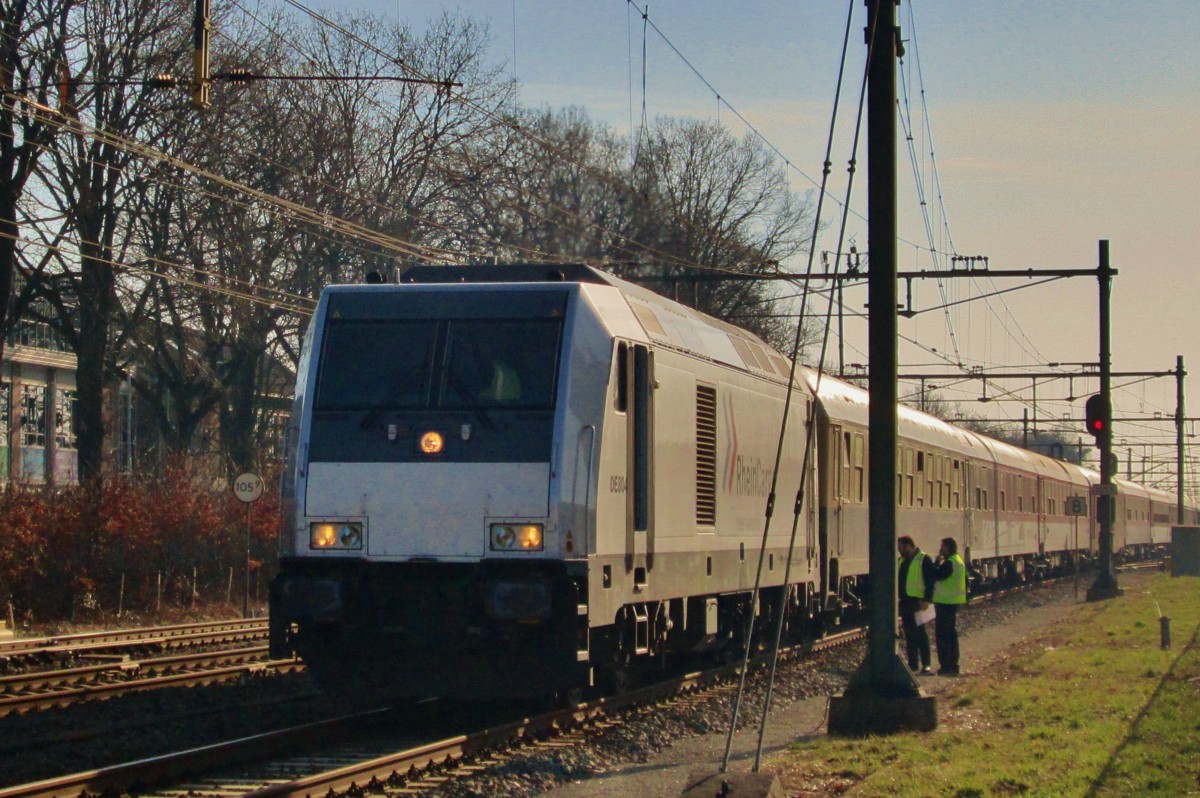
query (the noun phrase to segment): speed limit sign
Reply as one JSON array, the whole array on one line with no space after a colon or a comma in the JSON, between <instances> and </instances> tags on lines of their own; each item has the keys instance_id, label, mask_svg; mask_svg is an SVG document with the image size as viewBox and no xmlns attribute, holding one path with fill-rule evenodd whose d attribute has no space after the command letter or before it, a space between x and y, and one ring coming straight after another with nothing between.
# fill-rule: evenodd
<instances>
[{"instance_id":1,"label":"speed limit sign","mask_svg":"<svg viewBox=\"0 0 1200 798\"><path fill-rule=\"evenodd\" d=\"M264 489L263 480L256 474L249 471L238 476L233 483L233 490L237 498L243 502L250 503L259 499L263 494Z\"/></svg>"}]
</instances>

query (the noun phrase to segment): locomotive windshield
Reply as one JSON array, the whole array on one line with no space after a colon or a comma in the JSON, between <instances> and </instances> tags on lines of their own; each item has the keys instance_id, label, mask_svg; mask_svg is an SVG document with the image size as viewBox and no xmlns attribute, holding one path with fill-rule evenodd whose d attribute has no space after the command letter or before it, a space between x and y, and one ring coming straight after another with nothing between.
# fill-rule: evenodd
<instances>
[{"instance_id":1,"label":"locomotive windshield","mask_svg":"<svg viewBox=\"0 0 1200 798\"><path fill-rule=\"evenodd\" d=\"M389 409L468 409L496 407L552 409L561 322L556 320L384 321L333 320L326 329L315 409L322 410Z\"/></svg>"},{"instance_id":2,"label":"locomotive windshield","mask_svg":"<svg viewBox=\"0 0 1200 798\"><path fill-rule=\"evenodd\" d=\"M316 400L316 409L352 409L386 407L420 407L427 403L430 365L432 361L436 324L432 322L374 321L349 320L329 323L322 348L320 379Z\"/></svg>"},{"instance_id":3,"label":"locomotive windshield","mask_svg":"<svg viewBox=\"0 0 1200 798\"><path fill-rule=\"evenodd\" d=\"M441 432L449 440L441 461L526 462L548 461L567 294L562 290L551 292L349 292L331 297L319 349L312 418L310 460L331 462L395 462L419 459L414 437L429 429Z\"/></svg>"}]
</instances>

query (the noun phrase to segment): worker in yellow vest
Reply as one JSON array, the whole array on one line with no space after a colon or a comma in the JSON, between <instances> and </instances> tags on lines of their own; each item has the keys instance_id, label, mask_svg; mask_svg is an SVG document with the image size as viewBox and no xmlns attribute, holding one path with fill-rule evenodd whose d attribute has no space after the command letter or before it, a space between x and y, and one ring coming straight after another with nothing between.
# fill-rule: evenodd
<instances>
[{"instance_id":1,"label":"worker in yellow vest","mask_svg":"<svg viewBox=\"0 0 1200 798\"><path fill-rule=\"evenodd\" d=\"M958 609L967 602L967 568L961 556L954 538L948 537L942 540L938 558L936 562L933 601L936 608L935 636L939 667L939 675L955 676L959 675L959 644L956 623Z\"/></svg>"},{"instance_id":2,"label":"worker in yellow vest","mask_svg":"<svg viewBox=\"0 0 1200 798\"><path fill-rule=\"evenodd\" d=\"M935 583L935 566L932 559L921 551L909 535L898 537L897 546L899 552L897 581L899 597L898 607L905 641L908 666L913 673L932 674L930 642L926 628L917 618L918 611L929 609Z\"/></svg>"}]
</instances>

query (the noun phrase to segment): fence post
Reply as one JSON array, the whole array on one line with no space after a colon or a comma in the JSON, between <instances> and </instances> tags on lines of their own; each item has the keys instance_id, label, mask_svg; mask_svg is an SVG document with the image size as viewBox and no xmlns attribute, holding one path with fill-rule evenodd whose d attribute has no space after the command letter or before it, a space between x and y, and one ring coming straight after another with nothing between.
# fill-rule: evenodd
<instances>
[{"instance_id":1,"label":"fence post","mask_svg":"<svg viewBox=\"0 0 1200 798\"><path fill-rule=\"evenodd\" d=\"M155 603L156 612L161 612L162 594L162 574L160 570L156 574L157 585L156 583L156 605Z\"/></svg>"},{"instance_id":2,"label":"fence post","mask_svg":"<svg viewBox=\"0 0 1200 798\"><path fill-rule=\"evenodd\" d=\"M123 602L125 590L126 576L124 572L121 574L119 591L118 606L116 616L118 618L122 617L123 609Z\"/></svg>"},{"instance_id":3,"label":"fence post","mask_svg":"<svg viewBox=\"0 0 1200 798\"><path fill-rule=\"evenodd\" d=\"M233 576L234 569L230 565L229 572L226 600L226 605L231 604Z\"/></svg>"},{"instance_id":4,"label":"fence post","mask_svg":"<svg viewBox=\"0 0 1200 798\"><path fill-rule=\"evenodd\" d=\"M191 598L191 609L195 608L198 596L198 567L193 567L193 576Z\"/></svg>"}]
</instances>

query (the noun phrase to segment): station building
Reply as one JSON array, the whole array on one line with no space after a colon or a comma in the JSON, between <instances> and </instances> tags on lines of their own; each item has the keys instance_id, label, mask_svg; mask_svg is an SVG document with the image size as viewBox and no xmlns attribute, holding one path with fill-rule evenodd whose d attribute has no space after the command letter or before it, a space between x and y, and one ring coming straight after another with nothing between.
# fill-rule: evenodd
<instances>
[{"instance_id":1,"label":"station building","mask_svg":"<svg viewBox=\"0 0 1200 798\"><path fill-rule=\"evenodd\" d=\"M77 402L76 381L76 357L59 334L48 324L28 318L15 319L12 329L5 342L0 368L0 481L33 484L65 485L78 483L78 461L74 420Z\"/></svg>"}]
</instances>

